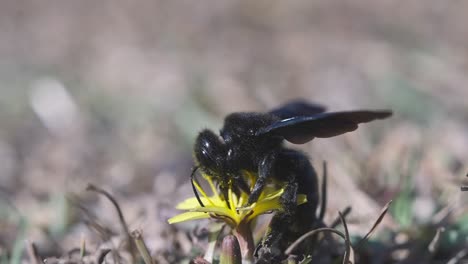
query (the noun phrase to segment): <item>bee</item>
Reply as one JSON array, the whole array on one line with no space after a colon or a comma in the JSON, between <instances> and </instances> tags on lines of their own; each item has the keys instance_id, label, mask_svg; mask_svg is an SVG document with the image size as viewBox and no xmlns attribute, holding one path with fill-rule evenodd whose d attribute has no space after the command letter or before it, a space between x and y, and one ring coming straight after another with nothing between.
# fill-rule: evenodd
<instances>
[{"instance_id":1,"label":"bee","mask_svg":"<svg viewBox=\"0 0 468 264\"><path fill-rule=\"evenodd\" d=\"M325 112L325 107L303 101L297 100L285 104L266 113L250 112L239 112L229 114L224 120L224 124L220 131L219 135L208 129L203 130L198 134L194 146L194 157L197 165L192 173L192 178L197 168L215 179L226 200L228 188L234 186L238 192L242 191L249 194L248 205L256 202L265 186L273 182L279 182L284 183L285 189L281 198L283 211L274 215L270 224L270 230L264 239L261 246L270 249L277 249L271 255L275 258L280 258L285 248L301 235L313 227L317 219L316 212L319 200L317 175L306 154L284 146L285 141L295 144L304 144L316 138L327 138L336 136L356 130L359 124L390 117L393 113L388 110L367 110L332 112ZM244 174L245 170L256 176L254 187L250 188L245 179ZM307 200L306 204L296 205L297 194L306 194ZM199 203L203 205L199 198Z\"/></svg>"}]
</instances>

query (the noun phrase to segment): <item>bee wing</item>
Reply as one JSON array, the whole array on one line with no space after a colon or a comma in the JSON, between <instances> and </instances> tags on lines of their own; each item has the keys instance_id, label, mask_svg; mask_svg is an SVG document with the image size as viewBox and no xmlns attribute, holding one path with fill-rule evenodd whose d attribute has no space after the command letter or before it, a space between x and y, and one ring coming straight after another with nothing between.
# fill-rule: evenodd
<instances>
[{"instance_id":1,"label":"bee wing","mask_svg":"<svg viewBox=\"0 0 468 264\"><path fill-rule=\"evenodd\" d=\"M310 116L300 116L284 119L274 123L258 131L256 135L273 134L281 136L288 141L295 144L303 144L315 138L325 138L332 137L352 131L356 130L359 123L366 123L374 120L387 118L392 115L392 112L388 110L375 111L363 110L358 111L335 112L325 113L321 113Z\"/></svg>"},{"instance_id":2,"label":"bee wing","mask_svg":"<svg viewBox=\"0 0 468 264\"><path fill-rule=\"evenodd\" d=\"M278 107L270 111L269 113L283 119L302 116L311 116L316 114L325 112L326 108L323 106L316 104L312 104L307 102L303 100L295 100Z\"/></svg>"}]
</instances>

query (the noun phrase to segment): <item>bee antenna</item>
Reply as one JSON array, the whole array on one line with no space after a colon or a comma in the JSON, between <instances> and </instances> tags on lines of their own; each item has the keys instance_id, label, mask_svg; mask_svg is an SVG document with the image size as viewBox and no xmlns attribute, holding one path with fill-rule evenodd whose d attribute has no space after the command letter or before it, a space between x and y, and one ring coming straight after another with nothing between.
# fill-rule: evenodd
<instances>
[{"instance_id":1,"label":"bee antenna","mask_svg":"<svg viewBox=\"0 0 468 264\"><path fill-rule=\"evenodd\" d=\"M199 203L201 207L205 207L199 195L195 186L194 181L196 181L196 179L195 175L196 171L201 167L198 166L196 166L192 169L191 176L190 176L192 188L196 198Z\"/></svg>"}]
</instances>

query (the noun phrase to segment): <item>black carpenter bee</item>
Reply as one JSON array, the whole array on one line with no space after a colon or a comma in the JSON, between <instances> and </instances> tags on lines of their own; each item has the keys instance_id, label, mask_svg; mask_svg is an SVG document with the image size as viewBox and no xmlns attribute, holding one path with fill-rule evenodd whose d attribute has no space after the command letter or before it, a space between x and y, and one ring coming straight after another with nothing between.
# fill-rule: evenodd
<instances>
[{"instance_id":1,"label":"black carpenter bee","mask_svg":"<svg viewBox=\"0 0 468 264\"><path fill-rule=\"evenodd\" d=\"M359 124L386 118L392 115L392 111L370 111L366 110L335 112L326 112L324 107L300 101L293 101L266 113L248 112L232 113L226 117L219 136L212 131L205 129L199 133L194 146L194 154L198 168L207 174L215 178L226 200L228 187L234 186L237 190L249 193L249 204L256 202L265 186L274 180L287 184L281 200L284 209L284 213L278 213L274 216L270 225L270 231L262 243L266 247L274 247L282 251L299 236L313 227L316 219L316 211L319 198L318 191L317 175L307 156L299 151L287 148L283 144L284 140L296 144L303 144L317 138L325 138L332 137L356 130ZM256 175L256 181L253 188L249 188L242 171L248 171ZM296 201L297 194L306 194L308 203L297 206ZM274 254L279 257L280 253Z\"/></svg>"}]
</instances>

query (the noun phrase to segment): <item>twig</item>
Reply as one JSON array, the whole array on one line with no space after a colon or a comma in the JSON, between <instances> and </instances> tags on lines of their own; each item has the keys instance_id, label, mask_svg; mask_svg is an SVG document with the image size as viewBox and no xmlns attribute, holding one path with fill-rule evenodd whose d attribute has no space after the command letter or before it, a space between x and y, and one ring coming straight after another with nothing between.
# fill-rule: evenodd
<instances>
[{"instance_id":1,"label":"twig","mask_svg":"<svg viewBox=\"0 0 468 264\"><path fill-rule=\"evenodd\" d=\"M348 228L344 217L342 213L338 211L340 219L344 229L345 241L345 253L343 259L343 264L355 263L354 262L353 260L351 263L351 257L353 249L352 250L350 239Z\"/></svg>"},{"instance_id":2,"label":"twig","mask_svg":"<svg viewBox=\"0 0 468 264\"><path fill-rule=\"evenodd\" d=\"M128 229L128 227L125 220L121 209L118 203L114 197L106 191L92 184L88 184L86 190L91 191L93 191L103 195L113 204L118 214L118 217L121 225L127 237L127 241L130 249L130 253L134 261L136 259L135 252L135 246L132 239Z\"/></svg>"},{"instance_id":3,"label":"twig","mask_svg":"<svg viewBox=\"0 0 468 264\"><path fill-rule=\"evenodd\" d=\"M467 254L468 256L468 249L465 248L460 251L452 258L446 263L449 264L454 264L459 263L461 259L465 257Z\"/></svg>"},{"instance_id":4,"label":"twig","mask_svg":"<svg viewBox=\"0 0 468 264\"><path fill-rule=\"evenodd\" d=\"M439 227L436 231L436 233L434 237L430 243L428 247L428 251L432 254L434 254L438 247L440 243L440 238L441 234L445 231L445 228L443 227Z\"/></svg>"},{"instance_id":5,"label":"twig","mask_svg":"<svg viewBox=\"0 0 468 264\"><path fill-rule=\"evenodd\" d=\"M314 235L320 232L329 232L334 233L345 239L345 235L341 232L333 228L329 228L327 227L325 228L320 228L312 230L306 233L300 237L289 246L285 251L285 255L289 255L296 247L306 239L309 237Z\"/></svg>"}]
</instances>

